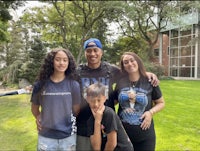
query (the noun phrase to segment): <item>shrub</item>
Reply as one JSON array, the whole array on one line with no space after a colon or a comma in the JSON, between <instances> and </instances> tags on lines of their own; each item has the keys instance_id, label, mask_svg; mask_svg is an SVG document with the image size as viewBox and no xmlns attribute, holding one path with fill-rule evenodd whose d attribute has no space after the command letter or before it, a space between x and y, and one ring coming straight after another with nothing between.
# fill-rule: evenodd
<instances>
[{"instance_id":1,"label":"shrub","mask_svg":"<svg viewBox=\"0 0 200 151\"><path fill-rule=\"evenodd\" d=\"M163 77L165 72L163 71L165 71L164 68L165 67L157 63L144 63L146 70L146 71L151 72L157 75L159 79L162 75Z\"/></svg>"},{"instance_id":2,"label":"shrub","mask_svg":"<svg viewBox=\"0 0 200 151\"><path fill-rule=\"evenodd\" d=\"M159 79L162 80L176 80L172 77L168 76L160 76Z\"/></svg>"}]
</instances>

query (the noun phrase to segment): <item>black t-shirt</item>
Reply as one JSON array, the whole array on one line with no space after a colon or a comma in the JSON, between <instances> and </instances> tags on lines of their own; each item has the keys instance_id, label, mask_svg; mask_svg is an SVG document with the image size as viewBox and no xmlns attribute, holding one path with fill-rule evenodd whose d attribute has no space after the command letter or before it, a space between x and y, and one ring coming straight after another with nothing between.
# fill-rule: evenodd
<instances>
[{"instance_id":1,"label":"black t-shirt","mask_svg":"<svg viewBox=\"0 0 200 151\"><path fill-rule=\"evenodd\" d=\"M120 75L120 71L118 67L110 64L106 62L102 62L99 68L95 69L92 69L90 68L86 65L80 65L77 70L78 74L78 80L80 84L80 87L82 95L81 109L79 114L77 118L77 134L83 136L88 136L87 133L87 121L92 114L87 102L86 101L84 98L84 90L90 85L97 82L101 82L102 84L106 85L108 89L107 88L108 96L109 96L105 103L105 105L110 107L114 109L114 104L113 93L114 85L115 85L119 75Z\"/></svg>"},{"instance_id":2,"label":"black t-shirt","mask_svg":"<svg viewBox=\"0 0 200 151\"><path fill-rule=\"evenodd\" d=\"M118 116L110 107L106 107L104 111L103 116L101 123L102 131L101 129L102 142L101 149L102 151L104 150L107 139L107 134L113 131L116 131L117 133L117 145L114 151L132 151L134 150L129 138L125 131L121 122ZM94 131L94 119L93 114L89 119L87 125L88 123L88 129L87 127L88 132L88 136L93 135Z\"/></svg>"},{"instance_id":3,"label":"black t-shirt","mask_svg":"<svg viewBox=\"0 0 200 151\"><path fill-rule=\"evenodd\" d=\"M142 122L141 116L144 112L149 110L152 108L153 104L153 100L155 100L159 99L162 95L161 91L159 87L160 86L155 87L154 88L148 80L149 79L139 79L134 85L130 82L128 77L124 75L117 83L117 89L118 95L117 93L119 103L119 107L118 114L121 120L124 124L125 129L127 129L126 126L127 126L129 130L127 133L133 137L135 142L140 141L145 139L149 136L155 135L153 118L150 128L147 130L142 130L140 126ZM135 93L136 93L136 102L134 106L133 110L129 110L127 111L128 107L130 109L130 106L128 106L130 102L130 101L125 99L125 97L121 97L130 91L132 88Z\"/></svg>"}]
</instances>

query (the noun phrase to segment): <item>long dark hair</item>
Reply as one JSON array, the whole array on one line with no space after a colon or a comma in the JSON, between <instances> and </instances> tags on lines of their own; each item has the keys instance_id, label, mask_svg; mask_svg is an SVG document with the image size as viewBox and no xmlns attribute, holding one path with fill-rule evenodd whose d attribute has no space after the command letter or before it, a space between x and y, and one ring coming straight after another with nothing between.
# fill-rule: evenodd
<instances>
[{"instance_id":1,"label":"long dark hair","mask_svg":"<svg viewBox=\"0 0 200 151\"><path fill-rule=\"evenodd\" d=\"M60 48L55 48L53 49L48 53L44 59L43 63L40 69L40 71L37 78L37 81L45 81L50 78L51 74L52 75L54 71L54 61L55 55L58 53L56 52L62 51L66 54L69 60L69 64L67 70L65 72L65 76L66 74L69 78L73 78L74 79L76 75L76 63L74 57L68 49Z\"/></svg>"},{"instance_id":2,"label":"long dark hair","mask_svg":"<svg viewBox=\"0 0 200 151\"><path fill-rule=\"evenodd\" d=\"M138 65L138 67L139 73L142 79L145 78L147 78L146 71L146 70L142 61L138 55L133 52L124 52L121 57L120 62L121 69L122 73L127 74L128 74L126 70L124 68L123 59L125 55L128 55L133 56L136 61Z\"/></svg>"}]
</instances>

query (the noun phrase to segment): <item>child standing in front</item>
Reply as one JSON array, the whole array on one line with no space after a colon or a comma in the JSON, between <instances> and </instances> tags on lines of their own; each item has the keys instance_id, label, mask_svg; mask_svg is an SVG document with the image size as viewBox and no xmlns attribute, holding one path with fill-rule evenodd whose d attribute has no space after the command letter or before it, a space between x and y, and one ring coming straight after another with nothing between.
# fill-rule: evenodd
<instances>
[{"instance_id":1,"label":"child standing in front","mask_svg":"<svg viewBox=\"0 0 200 151\"><path fill-rule=\"evenodd\" d=\"M110 151L134 151L133 147L129 139L117 114L111 108L104 105L104 104L106 100L106 86L100 83L96 83L91 85L86 89L86 99L91 109L93 115L90 117L87 124L88 128L88 135L90 136L91 144L93 148L93 150L98 150L105 151L109 150Z\"/></svg>"}]
</instances>

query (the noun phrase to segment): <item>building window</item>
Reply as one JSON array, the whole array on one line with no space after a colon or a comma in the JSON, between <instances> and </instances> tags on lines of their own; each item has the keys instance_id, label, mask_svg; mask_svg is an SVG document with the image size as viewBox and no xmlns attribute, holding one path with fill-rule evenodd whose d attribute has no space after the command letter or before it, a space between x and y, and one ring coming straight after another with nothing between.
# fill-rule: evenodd
<instances>
[{"instance_id":1,"label":"building window","mask_svg":"<svg viewBox=\"0 0 200 151\"><path fill-rule=\"evenodd\" d=\"M172 30L171 33L169 50L170 58L170 76L181 77L194 77L194 69L195 51L195 46L193 43L191 46L192 35L193 35L191 31L192 31L192 25L189 30L187 27L187 30Z\"/></svg>"},{"instance_id":2,"label":"building window","mask_svg":"<svg viewBox=\"0 0 200 151\"><path fill-rule=\"evenodd\" d=\"M178 38L174 38L172 39L171 40L171 47L178 47Z\"/></svg>"},{"instance_id":3,"label":"building window","mask_svg":"<svg viewBox=\"0 0 200 151\"><path fill-rule=\"evenodd\" d=\"M159 57L159 49L157 48L155 49L154 50L154 56Z\"/></svg>"},{"instance_id":4,"label":"building window","mask_svg":"<svg viewBox=\"0 0 200 151\"><path fill-rule=\"evenodd\" d=\"M180 33L181 36L190 35L191 35L191 29L186 29L188 30L183 29L185 30L181 30Z\"/></svg>"},{"instance_id":5,"label":"building window","mask_svg":"<svg viewBox=\"0 0 200 151\"><path fill-rule=\"evenodd\" d=\"M170 51L171 57L177 57L178 55L178 48L171 48L171 53Z\"/></svg>"},{"instance_id":6,"label":"building window","mask_svg":"<svg viewBox=\"0 0 200 151\"><path fill-rule=\"evenodd\" d=\"M168 45L168 49L166 50L168 50L167 54L169 57L170 51L170 47Z\"/></svg>"},{"instance_id":7,"label":"building window","mask_svg":"<svg viewBox=\"0 0 200 151\"><path fill-rule=\"evenodd\" d=\"M172 29L171 32L171 38L178 37L178 29Z\"/></svg>"}]
</instances>

